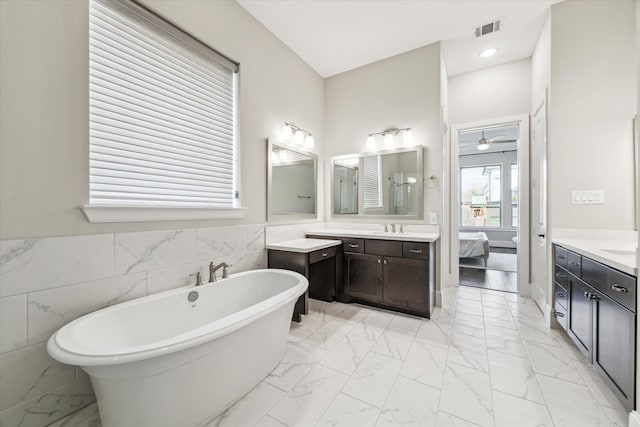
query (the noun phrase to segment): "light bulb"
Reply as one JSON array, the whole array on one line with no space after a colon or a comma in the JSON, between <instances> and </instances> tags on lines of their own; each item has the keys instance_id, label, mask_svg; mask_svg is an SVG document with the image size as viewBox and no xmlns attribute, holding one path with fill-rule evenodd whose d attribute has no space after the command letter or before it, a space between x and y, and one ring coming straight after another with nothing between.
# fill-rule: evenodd
<instances>
[{"instance_id":1,"label":"light bulb","mask_svg":"<svg viewBox=\"0 0 640 427\"><path fill-rule=\"evenodd\" d=\"M413 130L409 129L403 132L403 141L404 145L411 145L413 142L413 136L412 131Z\"/></svg>"},{"instance_id":2,"label":"light bulb","mask_svg":"<svg viewBox=\"0 0 640 427\"><path fill-rule=\"evenodd\" d=\"M394 139L394 138L393 134L389 133L386 133L384 136L384 144L385 146L389 146L393 145Z\"/></svg>"},{"instance_id":3,"label":"light bulb","mask_svg":"<svg viewBox=\"0 0 640 427\"><path fill-rule=\"evenodd\" d=\"M297 145L302 145L304 142L304 133L300 130L296 130L294 134L294 140Z\"/></svg>"},{"instance_id":4,"label":"light bulb","mask_svg":"<svg viewBox=\"0 0 640 427\"><path fill-rule=\"evenodd\" d=\"M477 150L481 151L485 151L485 150L489 149L489 143L488 143L484 142L486 143L479 143L477 146Z\"/></svg>"},{"instance_id":5,"label":"light bulb","mask_svg":"<svg viewBox=\"0 0 640 427\"><path fill-rule=\"evenodd\" d=\"M291 140L292 136L292 128L287 124L285 124L282 129L282 137L283 139L288 141Z\"/></svg>"},{"instance_id":6,"label":"light bulb","mask_svg":"<svg viewBox=\"0 0 640 427\"><path fill-rule=\"evenodd\" d=\"M314 146L314 139L312 135L310 133L305 139L305 147L308 148L313 148Z\"/></svg>"},{"instance_id":7,"label":"light bulb","mask_svg":"<svg viewBox=\"0 0 640 427\"><path fill-rule=\"evenodd\" d=\"M367 148L370 149L374 148L375 146L375 139L373 135L369 135L367 138L366 143Z\"/></svg>"},{"instance_id":8,"label":"light bulb","mask_svg":"<svg viewBox=\"0 0 640 427\"><path fill-rule=\"evenodd\" d=\"M498 50L497 48L492 48L494 47L485 49L479 53L479 56L482 58L488 58L497 54Z\"/></svg>"}]
</instances>

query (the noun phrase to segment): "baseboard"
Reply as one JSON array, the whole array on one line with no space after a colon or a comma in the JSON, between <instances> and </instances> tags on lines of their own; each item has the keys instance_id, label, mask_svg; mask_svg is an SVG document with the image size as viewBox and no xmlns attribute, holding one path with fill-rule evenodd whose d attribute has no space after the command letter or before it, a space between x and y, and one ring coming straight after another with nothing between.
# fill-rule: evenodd
<instances>
[{"instance_id":1,"label":"baseboard","mask_svg":"<svg viewBox=\"0 0 640 427\"><path fill-rule=\"evenodd\" d=\"M435 292L435 303L436 307L442 307L442 293L440 289L437 289Z\"/></svg>"},{"instance_id":2,"label":"baseboard","mask_svg":"<svg viewBox=\"0 0 640 427\"><path fill-rule=\"evenodd\" d=\"M633 411L629 413L629 427L640 427L640 413L636 412L637 411Z\"/></svg>"}]
</instances>

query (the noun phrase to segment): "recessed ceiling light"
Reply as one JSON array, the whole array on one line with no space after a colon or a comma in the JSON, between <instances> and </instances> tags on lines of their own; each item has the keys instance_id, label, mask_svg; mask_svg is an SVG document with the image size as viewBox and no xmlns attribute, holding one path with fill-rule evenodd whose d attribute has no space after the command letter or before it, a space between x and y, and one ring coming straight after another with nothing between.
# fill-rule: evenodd
<instances>
[{"instance_id":1,"label":"recessed ceiling light","mask_svg":"<svg viewBox=\"0 0 640 427\"><path fill-rule=\"evenodd\" d=\"M480 57L484 58L488 58L495 55L498 51L498 49L496 48L489 48L482 50L479 54Z\"/></svg>"}]
</instances>

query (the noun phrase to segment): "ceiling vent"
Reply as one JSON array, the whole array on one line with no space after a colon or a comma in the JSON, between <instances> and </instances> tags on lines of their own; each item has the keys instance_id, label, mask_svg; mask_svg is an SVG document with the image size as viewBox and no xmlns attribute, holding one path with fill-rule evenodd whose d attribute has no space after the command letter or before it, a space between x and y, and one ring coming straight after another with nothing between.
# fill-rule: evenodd
<instances>
[{"instance_id":1,"label":"ceiling vent","mask_svg":"<svg viewBox=\"0 0 640 427\"><path fill-rule=\"evenodd\" d=\"M484 24L474 28L474 37L477 38L499 31L503 28L503 18Z\"/></svg>"}]
</instances>

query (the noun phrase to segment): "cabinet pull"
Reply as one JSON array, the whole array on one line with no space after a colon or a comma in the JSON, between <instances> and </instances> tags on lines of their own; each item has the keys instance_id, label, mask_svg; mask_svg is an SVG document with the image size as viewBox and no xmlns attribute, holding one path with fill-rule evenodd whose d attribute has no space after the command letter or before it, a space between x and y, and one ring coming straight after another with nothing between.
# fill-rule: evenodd
<instances>
[{"instance_id":1,"label":"cabinet pull","mask_svg":"<svg viewBox=\"0 0 640 427\"><path fill-rule=\"evenodd\" d=\"M421 254L423 251L420 249L410 249L409 251L410 253Z\"/></svg>"},{"instance_id":2,"label":"cabinet pull","mask_svg":"<svg viewBox=\"0 0 640 427\"><path fill-rule=\"evenodd\" d=\"M563 317L565 316L564 313L560 312L557 312L555 313L557 317Z\"/></svg>"},{"instance_id":3,"label":"cabinet pull","mask_svg":"<svg viewBox=\"0 0 640 427\"><path fill-rule=\"evenodd\" d=\"M557 297L562 298L565 296L565 295L560 292L557 292L556 295Z\"/></svg>"},{"instance_id":4,"label":"cabinet pull","mask_svg":"<svg viewBox=\"0 0 640 427\"><path fill-rule=\"evenodd\" d=\"M557 258L564 260L566 257L563 255L558 255Z\"/></svg>"},{"instance_id":5,"label":"cabinet pull","mask_svg":"<svg viewBox=\"0 0 640 427\"><path fill-rule=\"evenodd\" d=\"M589 296L589 300L599 300L599 297L598 296L594 294L590 294Z\"/></svg>"},{"instance_id":6,"label":"cabinet pull","mask_svg":"<svg viewBox=\"0 0 640 427\"><path fill-rule=\"evenodd\" d=\"M563 279L567 277L566 274L562 273L556 273L556 276L559 278Z\"/></svg>"},{"instance_id":7,"label":"cabinet pull","mask_svg":"<svg viewBox=\"0 0 640 427\"><path fill-rule=\"evenodd\" d=\"M322 252L322 257L325 257L329 255L327 254L329 253L325 252L323 254Z\"/></svg>"},{"instance_id":8,"label":"cabinet pull","mask_svg":"<svg viewBox=\"0 0 640 427\"><path fill-rule=\"evenodd\" d=\"M569 264L571 266L577 267L581 265L580 264L574 261L570 261Z\"/></svg>"},{"instance_id":9,"label":"cabinet pull","mask_svg":"<svg viewBox=\"0 0 640 427\"><path fill-rule=\"evenodd\" d=\"M378 259L377 262L379 265L381 263L381 259Z\"/></svg>"},{"instance_id":10,"label":"cabinet pull","mask_svg":"<svg viewBox=\"0 0 640 427\"><path fill-rule=\"evenodd\" d=\"M351 248L358 248L359 246L358 244L354 244L350 243L347 245Z\"/></svg>"},{"instance_id":11,"label":"cabinet pull","mask_svg":"<svg viewBox=\"0 0 640 427\"><path fill-rule=\"evenodd\" d=\"M616 284L612 284L614 285L611 285L611 289L616 292L623 293L627 293L628 291L628 289L622 286Z\"/></svg>"},{"instance_id":12,"label":"cabinet pull","mask_svg":"<svg viewBox=\"0 0 640 427\"><path fill-rule=\"evenodd\" d=\"M385 259L383 262L384 265L385 263L385 265L389 262Z\"/></svg>"},{"instance_id":13,"label":"cabinet pull","mask_svg":"<svg viewBox=\"0 0 640 427\"><path fill-rule=\"evenodd\" d=\"M588 299L592 299L590 298L592 294L588 292L585 291L584 293L584 297Z\"/></svg>"}]
</instances>

